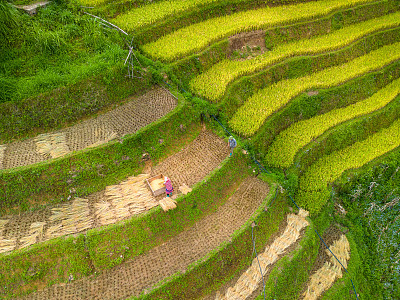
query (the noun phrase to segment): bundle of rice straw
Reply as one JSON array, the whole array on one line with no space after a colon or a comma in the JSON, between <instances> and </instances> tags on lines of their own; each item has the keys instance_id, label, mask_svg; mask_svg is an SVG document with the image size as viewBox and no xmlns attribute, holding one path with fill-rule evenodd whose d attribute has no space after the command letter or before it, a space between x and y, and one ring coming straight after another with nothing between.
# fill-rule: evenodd
<instances>
[{"instance_id":1,"label":"bundle of rice straw","mask_svg":"<svg viewBox=\"0 0 400 300\"><path fill-rule=\"evenodd\" d=\"M93 226L93 219L89 211L88 200L80 198L75 198L72 203L63 204L61 207L52 209L52 214L49 219L51 223L57 223L51 226L50 226L46 233L46 240L51 239L56 237L75 233L89 229Z\"/></svg>"},{"instance_id":2,"label":"bundle of rice straw","mask_svg":"<svg viewBox=\"0 0 400 300\"><path fill-rule=\"evenodd\" d=\"M115 132L111 130L104 133L104 131L100 128L102 127L96 127L94 135L97 140L96 142L88 146L87 147L87 148L91 148L99 146L108 142L118 137L118 134ZM101 136L105 134L105 135L102 139Z\"/></svg>"},{"instance_id":3,"label":"bundle of rice straw","mask_svg":"<svg viewBox=\"0 0 400 300\"><path fill-rule=\"evenodd\" d=\"M328 249L325 250L330 259L330 262L325 262L323 266L315 273L311 276L306 291L303 295L305 299L309 300L313 300L317 299L324 291L330 288L337 278L341 278L343 273L343 269L339 262L337 261ZM345 267L347 267L347 262L350 258L350 246L348 241L345 235L341 235L340 239L334 242L330 248L337 258L343 265Z\"/></svg>"},{"instance_id":4,"label":"bundle of rice straw","mask_svg":"<svg viewBox=\"0 0 400 300\"><path fill-rule=\"evenodd\" d=\"M105 193L107 199L112 205L114 207L115 217L117 221L124 219L132 215L144 212L158 205L158 204L147 187L144 180L150 176L149 174L141 174L135 177L131 177L117 185L107 187Z\"/></svg>"},{"instance_id":5,"label":"bundle of rice straw","mask_svg":"<svg viewBox=\"0 0 400 300\"><path fill-rule=\"evenodd\" d=\"M95 210L95 216L98 221L102 227L103 226L108 225L116 222L117 220L116 218L114 209L111 209L110 204L111 203L104 201L99 202L94 204Z\"/></svg>"},{"instance_id":6,"label":"bundle of rice straw","mask_svg":"<svg viewBox=\"0 0 400 300\"><path fill-rule=\"evenodd\" d=\"M20 240L21 246L20 244L19 248L24 248L41 241L43 238L43 231L44 227L46 224L46 222L35 222L31 224L31 225L27 236L21 238Z\"/></svg>"},{"instance_id":7,"label":"bundle of rice straw","mask_svg":"<svg viewBox=\"0 0 400 300\"><path fill-rule=\"evenodd\" d=\"M228 289L225 295L217 294L216 297L217 300L238 299L246 299L256 290L262 279L260 272L260 265L263 276L267 273L269 269L278 259L279 255L284 254L288 247L297 241L300 236L300 231L308 225L308 221L304 218L309 214L301 209L298 215L290 214L287 217L287 225L283 234L274 240L270 247L266 247L265 252L258 254L258 261L255 257L251 265L239 278L235 285L229 288Z\"/></svg>"},{"instance_id":8,"label":"bundle of rice straw","mask_svg":"<svg viewBox=\"0 0 400 300\"><path fill-rule=\"evenodd\" d=\"M159 204L165 212L166 211L176 208L176 206L177 202L169 197L165 197L165 198L159 201Z\"/></svg>"},{"instance_id":9,"label":"bundle of rice straw","mask_svg":"<svg viewBox=\"0 0 400 300\"><path fill-rule=\"evenodd\" d=\"M0 237L0 253L11 251L15 249L16 245L16 239L5 239L2 237Z\"/></svg>"},{"instance_id":10,"label":"bundle of rice straw","mask_svg":"<svg viewBox=\"0 0 400 300\"><path fill-rule=\"evenodd\" d=\"M183 185L179 187L179 190L185 195L191 192L193 190L190 188L185 184L183 184Z\"/></svg>"},{"instance_id":11,"label":"bundle of rice straw","mask_svg":"<svg viewBox=\"0 0 400 300\"><path fill-rule=\"evenodd\" d=\"M43 154L49 154L53 158L64 156L70 152L69 148L67 144L65 135L62 133L48 133L44 134L38 135L35 139L37 150L38 153Z\"/></svg>"},{"instance_id":12,"label":"bundle of rice straw","mask_svg":"<svg viewBox=\"0 0 400 300\"><path fill-rule=\"evenodd\" d=\"M3 167L3 164L4 158L6 147L5 145L0 145L0 169L4 168Z\"/></svg>"}]
</instances>

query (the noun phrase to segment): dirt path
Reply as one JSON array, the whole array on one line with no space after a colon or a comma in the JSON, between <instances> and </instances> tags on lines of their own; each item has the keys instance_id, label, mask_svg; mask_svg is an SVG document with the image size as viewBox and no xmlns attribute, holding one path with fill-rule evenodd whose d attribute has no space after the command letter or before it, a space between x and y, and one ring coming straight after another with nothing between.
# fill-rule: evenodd
<instances>
[{"instance_id":1,"label":"dirt path","mask_svg":"<svg viewBox=\"0 0 400 300\"><path fill-rule=\"evenodd\" d=\"M132 133L164 116L176 107L177 101L173 98L169 92L161 88L157 88L152 90L141 96L109 112L92 119L77 124L71 127L54 132L38 135L37 137L4 145L0 145L0 169L8 169L33 164L53 158L60 157L73 151L77 151L89 147L94 147L106 143L111 140L122 136L126 134Z\"/></svg>"},{"instance_id":2,"label":"dirt path","mask_svg":"<svg viewBox=\"0 0 400 300\"><path fill-rule=\"evenodd\" d=\"M256 210L270 190L266 183L254 177L245 180L231 198L214 213L207 216L198 222L194 226L172 238L165 243L152 249L145 254L115 268L104 272L96 277L92 276L65 284L58 284L23 298L24 299L95 299L108 300L125 299L130 296L137 296L144 290L148 290L155 284L161 280L172 275L177 272L184 272L189 265L204 256L223 242L229 239L235 230L239 229Z\"/></svg>"},{"instance_id":3,"label":"dirt path","mask_svg":"<svg viewBox=\"0 0 400 300\"><path fill-rule=\"evenodd\" d=\"M158 200L162 199L164 195L156 198L152 196L144 181L150 174L141 174L135 177L131 177L117 185L109 186L103 191L90 195L85 199L77 198L65 203L33 212L29 212L19 215L4 217L0 218L0 253L22 248L61 236L78 233L89 229L114 223L129 218L134 215L142 213L158 205ZM170 177L175 189L174 194L180 193L178 188L184 184L190 187L199 182L222 162L228 156L228 148L225 142L221 138L209 131L202 131L195 140L179 152L169 157L151 170L152 175L162 173Z\"/></svg>"}]
</instances>

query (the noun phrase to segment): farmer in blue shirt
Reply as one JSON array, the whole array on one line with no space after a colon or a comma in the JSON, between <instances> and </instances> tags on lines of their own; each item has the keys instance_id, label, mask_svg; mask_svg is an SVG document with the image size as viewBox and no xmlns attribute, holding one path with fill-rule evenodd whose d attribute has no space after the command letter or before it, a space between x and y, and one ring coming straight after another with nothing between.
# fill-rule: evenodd
<instances>
[{"instance_id":1,"label":"farmer in blue shirt","mask_svg":"<svg viewBox=\"0 0 400 300\"><path fill-rule=\"evenodd\" d=\"M231 157L233 153L233 149L237 146L237 142L236 141L233 137L234 136L230 136L229 139L228 143L230 150L230 155Z\"/></svg>"}]
</instances>

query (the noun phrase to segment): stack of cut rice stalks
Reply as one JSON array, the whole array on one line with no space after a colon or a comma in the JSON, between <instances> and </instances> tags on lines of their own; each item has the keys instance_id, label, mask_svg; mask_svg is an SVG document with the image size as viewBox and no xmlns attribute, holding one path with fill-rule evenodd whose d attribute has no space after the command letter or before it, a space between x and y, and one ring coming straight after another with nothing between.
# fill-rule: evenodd
<instances>
[{"instance_id":1,"label":"stack of cut rice stalks","mask_svg":"<svg viewBox=\"0 0 400 300\"><path fill-rule=\"evenodd\" d=\"M110 203L106 201L102 201L94 204L95 210L95 217L98 221L101 226L103 226L115 223L117 220L114 209L112 208L111 207Z\"/></svg>"},{"instance_id":2,"label":"stack of cut rice stalks","mask_svg":"<svg viewBox=\"0 0 400 300\"><path fill-rule=\"evenodd\" d=\"M31 225L27 236L22 237L20 240L20 244L19 248L24 248L36 243L42 241L44 232L44 227L46 224L46 222L35 222L31 224Z\"/></svg>"},{"instance_id":3,"label":"stack of cut rice stalks","mask_svg":"<svg viewBox=\"0 0 400 300\"><path fill-rule=\"evenodd\" d=\"M111 130L106 132L99 126L98 125L95 129L94 136L97 141L94 143L88 146L87 148L91 148L99 146L108 142L118 137L118 134L115 132Z\"/></svg>"},{"instance_id":4,"label":"stack of cut rice stalks","mask_svg":"<svg viewBox=\"0 0 400 300\"><path fill-rule=\"evenodd\" d=\"M336 260L328 249L325 249L326 252L330 258L330 262L326 261L322 267L315 273L311 276L306 292L303 295L304 299L311 300L317 299L325 290L329 289L336 279L342 277L342 267L338 261ZM342 235L339 240L335 241L330 248L331 250L343 265L345 267L347 267L347 262L350 258L350 246L348 241L344 234Z\"/></svg>"},{"instance_id":5,"label":"stack of cut rice stalks","mask_svg":"<svg viewBox=\"0 0 400 300\"><path fill-rule=\"evenodd\" d=\"M260 265L263 276L268 272L270 266L272 266L277 260L279 256L284 253L289 246L296 242L300 235L301 230L309 224L307 220L305 219L308 214L308 212L301 209L297 215L291 214L287 215L287 226L283 234L274 240L270 247L266 247L265 251L258 255L258 259L254 259L251 266L241 275L236 283L233 287L228 288L226 293L224 296L217 292L216 300L241 299L247 299L257 288L262 279L260 272Z\"/></svg>"},{"instance_id":6,"label":"stack of cut rice stalks","mask_svg":"<svg viewBox=\"0 0 400 300\"><path fill-rule=\"evenodd\" d=\"M49 154L53 158L64 156L70 152L69 148L67 144L65 135L62 133L48 133L44 134L38 135L35 139L37 150L38 153L43 154Z\"/></svg>"},{"instance_id":7,"label":"stack of cut rice stalks","mask_svg":"<svg viewBox=\"0 0 400 300\"><path fill-rule=\"evenodd\" d=\"M115 217L117 221L124 219L132 215L142 213L158 205L157 202L148 189L144 181L145 179L149 178L149 174L141 174L135 177L131 177L127 180L117 185L107 187L105 193L107 199L114 208Z\"/></svg>"},{"instance_id":8,"label":"stack of cut rice stalks","mask_svg":"<svg viewBox=\"0 0 400 300\"><path fill-rule=\"evenodd\" d=\"M167 211L176 208L176 206L177 202L173 199L169 197L166 197L159 201L159 205L161 206L164 211Z\"/></svg>"},{"instance_id":9,"label":"stack of cut rice stalks","mask_svg":"<svg viewBox=\"0 0 400 300\"><path fill-rule=\"evenodd\" d=\"M5 145L0 145L0 169L3 169L3 164L4 158L6 147Z\"/></svg>"},{"instance_id":10,"label":"stack of cut rice stalks","mask_svg":"<svg viewBox=\"0 0 400 300\"><path fill-rule=\"evenodd\" d=\"M0 219L0 253L1 253L13 250L15 248L16 244L16 239L7 239L3 237L3 233L6 225L9 221L8 219Z\"/></svg>"},{"instance_id":11,"label":"stack of cut rice stalks","mask_svg":"<svg viewBox=\"0 0 400 300\"><path fill-rule=\"evenodd\" d=\"M51 209L52 213L50 217L50 223L55 225L50 226L46 233L46 240L54 238L59 236L71 234L86 230L92 227L93 223L93 219L89 212L88 199L77 198L71 203L65 204L60 207Z\"/></svg>"}]
</instances>

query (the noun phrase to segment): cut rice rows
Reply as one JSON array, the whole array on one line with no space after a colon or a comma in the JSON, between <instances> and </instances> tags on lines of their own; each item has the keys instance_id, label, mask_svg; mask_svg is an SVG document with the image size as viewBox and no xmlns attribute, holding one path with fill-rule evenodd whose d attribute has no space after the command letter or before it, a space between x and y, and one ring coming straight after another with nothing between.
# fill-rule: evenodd
<instances>
[{"instance_id":1,"label":"cut rice rows","mask_svg":"<svg viewBox=\"0 0 400 300\"><path fill-rule=\"evenodd\" d=\"M172 156L153 168L149 174L143 174L129 178L125 181L117 185L107 187L104 191L88 196L87 199L76 198L72 201L55 207L48 207L40 211L7 217L0 218L0 253L27 247L33 244L69 234L73 234L93 228L106 225L112 224L130 217L144 212L159 205L159 196L156 200L144 182L146 178L160 174L168 175L173 183L177 193L186 186L192 187L195 183L199 182L226 158L228 151L224 141L208 131L204 131L188 146L181 151Z\"/></svg>"},{"instance_id":2,"label":"cut rice rows","mask_svg":"<svg viewBox=\"0 0 400 300\"><path fill-rule=\"evenodd\" d=\"M143 127L161 118L171 111L176 107L177 102L168 91L159 88L153 90L142 96L94 119L87 120L69 128L50 133L42 134L34 138L16 142L4 145L0 145L0 169L9 169L32 164L47 160L53 158L61 157L74 151L78 151L86 148L98 146L125 135L134 133Z\"/></svg>"}]
</instances>

